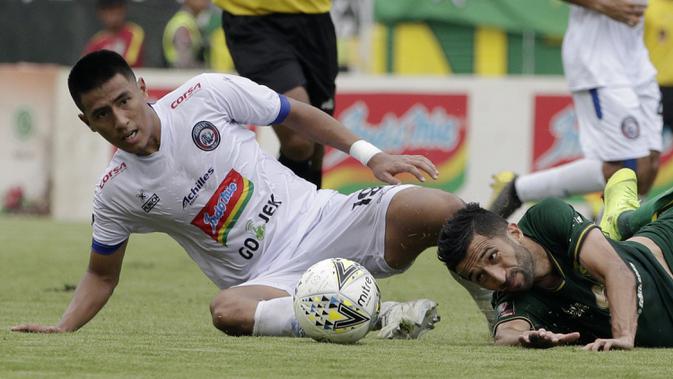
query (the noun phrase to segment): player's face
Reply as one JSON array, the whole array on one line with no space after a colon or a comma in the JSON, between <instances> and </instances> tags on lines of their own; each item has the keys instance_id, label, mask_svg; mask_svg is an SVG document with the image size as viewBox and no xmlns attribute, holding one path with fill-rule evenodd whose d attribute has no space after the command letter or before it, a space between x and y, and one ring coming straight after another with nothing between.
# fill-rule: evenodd
<instances>
[{"instance_id":1,"label":"player's face","mask_svg":"<svg viewBox=\"0 0 673 379\"><path fill-rule=\"evenodd\" d=\"M81 95L81 101L84 113L79 116L93 131L98 133L109 142L120 149L133 154L142 155L148 155L158 150L160 138L160 125L151 108L146 104L147 96L144 83L141 78L138 83L129 80L120 73L102 85Z\"/></svg>"},{"instance_id":2,"label":"player's face","mask_svg":"<svg viewBox=\"0 0 673 379\"><path fill-rule=\"evenodd\" d=\"M115 6L107 7L103 9L99 9L97 13L100 20L106 29L111 30L117 31L122 28L125 22L127 10L125 5L117 5Z\"/></svg>"},{"instance_id":3,"label":"player's face","mask_svg":"<svg viewBox=\"0 0 673 379\"><path fill-rule=\"evenodd\" d=\"M475 234L464 259L457 265L456 270L458 274L485 288L507 292L514 292L527 290L532 287L534 279L534 266L532 253L509 236L501 236L490 238L481 235Z\"/></svg>"},{"instance_id":4,"label":"player's face","mask_svg":"<svg viewBox=\"0 0 673 379\"><path fill-rule=\"evenodd\" d=\"M197 13L206 10L210 5L210 0L186 0L185 3L187 5L196 11Z\"/></svg>"}]
</instances>

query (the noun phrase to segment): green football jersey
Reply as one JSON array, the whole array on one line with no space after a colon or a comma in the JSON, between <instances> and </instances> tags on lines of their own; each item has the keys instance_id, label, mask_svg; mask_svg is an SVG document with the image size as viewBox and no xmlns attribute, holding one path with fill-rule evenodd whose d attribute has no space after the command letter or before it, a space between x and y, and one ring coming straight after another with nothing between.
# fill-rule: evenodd
<instances>
[{"instance_id":1,"label":"green football jersey","mask_svg":"<svg viewBox=\"0 0 673 379\"><path fill-rule=\"evenodd\" d=\"M560 333L581 332L580 343L587 343L599 338L611 338L609 305L604 286L581 265L579 258L582 245L589 232L598 227L575 211L573 207L559 199L547 199L530 208L518 224L524 234L544 247L556 272L563 279L559 285L551 290L536 287L524 293L495 293L493 300L498 319L496 324L515 319L526 319L534 329L543 328ZM609 241L619 255L634 274L636 282L637 305L639 314L635 345L640 346L673 346L673 281L649 250L639 243L627 241ZM654 223L669 223L663 227L673 233L673 212L670 218L662 218Z\"/></svg>"}]
</instances>

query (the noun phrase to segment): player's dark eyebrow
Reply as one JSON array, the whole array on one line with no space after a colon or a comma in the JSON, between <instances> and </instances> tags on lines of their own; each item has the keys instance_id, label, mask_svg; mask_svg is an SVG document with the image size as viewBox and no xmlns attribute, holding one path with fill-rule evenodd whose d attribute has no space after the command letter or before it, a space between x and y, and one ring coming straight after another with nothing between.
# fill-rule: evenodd
<instances>
[{"instance_id":1,"label":"player's dark eyebrow","mask_svg":"<svg viewBox=\"0 0 673 379\"><path fill-rule=\"evenodd\" d=\"M113 101L113 103L115 103L119 101L123 98L125 97L129 97L130 92L127 90L125 90L116 97ZM104 105L98 108L97 108L92 111L92 115L95 116L103 111L107 110L111 107L108 105Z\"/></svg>"},{"instance_id":2,"label":"player's dark eyebrow","mask_svg":"<svg viewBox=\"0 0 673 379\"><path fill-rule=\"evenodd\" d=\"M488 246L483 249L479 253L478 257L473 261L476 263L481 262L488 251L493 249L492 247ZM469 274L469 280L475 283L474 276L477 271L478 270L471 270Z\"/></svg>"},{"instance_id":3,"label":"player's dark eyebrow","mask_svg":"<svg viewBox=\"0 0 673 379\"><path fill-rule=\"evenodd\" d=\"M466 254L466 261L463 266L465 267L467 272L464 274L458 273L463 277L468 280L472 281L472 277L474 273L473 267L476 262L479 262L482 258L484 254L484 250L481 251L474 254ZM482 242L480 245L484 243Z\"/></svg>"}]
</instances>

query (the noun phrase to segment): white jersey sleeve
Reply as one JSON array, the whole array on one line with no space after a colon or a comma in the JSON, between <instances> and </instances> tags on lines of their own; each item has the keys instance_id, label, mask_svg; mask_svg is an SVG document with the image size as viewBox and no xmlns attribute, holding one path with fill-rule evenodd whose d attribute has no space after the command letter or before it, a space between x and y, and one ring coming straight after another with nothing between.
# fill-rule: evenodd
<instances>
[{"instance_id":1,"label":"white jersey sleeve","mask_svg":"<svg viewBox=\"0 0 673 379\"><path fill-rule=\"evenodd\" d=\"M262 126L282 123L290 111L290 104L286 97L277 93L265 86L260 85L246 78L224 74L205 74L212 92L212 96L217 106L235 122L242 125L249 124Z\"/></svg>"},{"instance_id":2,"label":"white jersey sleeve","mask_svg":"<svg viewBox=\"0 0 673 379\"><path fill-rule=\"evenodd\" d=\"M92 249L98 253L103 254L108 254L113 252L123 243L128 239L131 232L130 224L124 223L119 212L113 212L113 210L106 206L97 193L93 202L92 229L93 229L92 244Z\"/></svg>"}]
</instances>

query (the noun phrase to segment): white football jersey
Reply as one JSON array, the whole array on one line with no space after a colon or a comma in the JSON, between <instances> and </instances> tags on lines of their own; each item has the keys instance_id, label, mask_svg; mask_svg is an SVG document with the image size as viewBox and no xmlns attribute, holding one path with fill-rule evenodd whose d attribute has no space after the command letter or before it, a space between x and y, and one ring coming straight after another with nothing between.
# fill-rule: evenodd
<instances>
[{"instance_id":1,"label":"white football jersey","mask_svg":"<svg viewBox=\"0 0 673 379\"><path fill-rule=\"evenodd\" d=\"M283 252L293 250L332 191L317 191L314 185L298 177L259 147L253 132L243 125L267 125L281 122L289 112L290 104L284 96L242 77L220 74L203 74L193 78L152 106L161 121L161 138L159 151L144 157L118 150L96 187L93 208L93 250L104 254L112 252L133 233L165 232L175 239L188 253L206 275L222 289L244 282L268 265Z\"/></svg>"},{"instance_id":2,"label":"white football jersey","mask_svg":"<svg viewBox=\"0 0 673 379\"><path fill-rule=\"evenodd\" d=\"M605 15L577 5L571 5L567 31L565 33L562 50L565 75L571 91L576 91L608 86L636 86L653 79L656 75L656 70L650 60L643 39L643 21L633 27L614 20Z\"/></svg>"}]
</instances>

